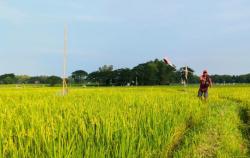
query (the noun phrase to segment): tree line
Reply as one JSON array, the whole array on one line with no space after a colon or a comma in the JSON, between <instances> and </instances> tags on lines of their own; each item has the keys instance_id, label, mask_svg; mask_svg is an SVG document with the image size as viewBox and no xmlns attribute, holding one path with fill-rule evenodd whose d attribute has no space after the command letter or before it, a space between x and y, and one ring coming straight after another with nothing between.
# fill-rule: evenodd
<instances>
[{"instance_id":1,"label":"tree line","mask_svg":"<svg viewBox=\"0 0 250 158\"><path fill-rule=\"evenodd\" d=\"M250 83L250 74L247 74L243 75L211 75L211 77L213 80L213 82L218 83Z\"/></svg>"},{"instance_id":2,"label":"tree line","mask_svg":"<svg viewBox=\"0 0 250 158\"><path fill-rule=\"evenodd\" d=\"M78 70L73 72L67 79L67 83L74 85L82 85L105 86L116 86L139 85L165 85L181 83L181 79L184 76L183 71L183 67L177 70L171 66L167 65L161 60L155 59L155 60L140 64L131 69L129 68L113 69L113 65L105 65L101 67L97 70L93 72L89 73L83 70ZM33 76L21 75L17 75L13 74L5 74L0 76L0 84L47 84L51 86L57 85L62 83L62 78L57 76ZM212 75L211 77L214 83L250 83L250 74L245 75L238 75L240 76L232 75ZM189 72L188 79L188 83L199 83L199 76L195 75L193 70L188 66Z\"/></svg>"}]
</instances>

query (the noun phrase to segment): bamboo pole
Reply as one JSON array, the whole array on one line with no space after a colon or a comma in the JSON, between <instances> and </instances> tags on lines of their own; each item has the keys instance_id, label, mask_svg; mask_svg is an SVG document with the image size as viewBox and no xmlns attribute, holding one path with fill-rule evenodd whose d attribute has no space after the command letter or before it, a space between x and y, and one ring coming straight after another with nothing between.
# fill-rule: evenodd
<instances>
[{"instance_id":1,"label":"bamboo pole","mask_svg":"<svg viewBox=\"0 0 250 158\"><path fill-rule=\"evenodd\" d=\"M64 54L63 69L63 90L62 94L65 95L66 95L68 90L67 87L67 83L66 79L67 79L66 73L67 69L67 39L68 41L67 37L68 39L67 35L68 37L67 32L67 25L65 25L64 32Z\"/></svg>"}]
</instances>

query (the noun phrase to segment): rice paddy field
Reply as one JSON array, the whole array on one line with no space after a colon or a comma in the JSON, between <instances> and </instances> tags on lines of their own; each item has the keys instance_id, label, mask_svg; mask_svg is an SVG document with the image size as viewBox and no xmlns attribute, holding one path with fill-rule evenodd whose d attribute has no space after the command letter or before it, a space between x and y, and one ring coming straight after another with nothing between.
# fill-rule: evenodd
<instances>
[{"instance_id":1,"label":"rice paddy field","mask_svg":"<svg viewBox=\"0 0 250 158\"><path fill-rule=\"evenodd\" d=\"M59 88L34 87L18 88L9 86L0 88L0 157L15 157L20 158L24 157L41 158L39 157L72 158L82 157L91 158L131 158L169 158L173 157L180 158L220 157L218 158L246 157L250 157L250 86L247 85L243 86L221 86L213 87L209 92L209 98L207 102L197 99L198 86L193 86L185 88L177 86L161 87L88 88L70 88L68 96L62 96Z\"/></svg>"}]
</instances>

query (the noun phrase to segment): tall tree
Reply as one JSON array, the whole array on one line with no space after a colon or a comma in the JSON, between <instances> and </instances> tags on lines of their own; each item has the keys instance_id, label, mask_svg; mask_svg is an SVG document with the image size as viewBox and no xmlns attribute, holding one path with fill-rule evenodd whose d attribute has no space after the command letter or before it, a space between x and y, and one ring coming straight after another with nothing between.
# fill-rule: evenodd
<instances>
[{"instance_id":1,"label":"tall tree","mask_svg":"<svg viewBox=\"0 0 250 158\"><path fill-rule=\"evenodd\" d=\"M74 82L78 84L82 84L86 78L87 78L88 74L86 71L82 70L78 70L73 72L72 71L72 76L71 77L73 78Z\"/></svg>"},{"instance_id":2,"label":"tall tree","mask_svg":"<svg viewBox=\"0 0 250 158\"><path fill-rule=\"evenodd\" d=\"M113 77L113 66L111 65L105 65L99 68L99 70L91 73L90 73L87 79L89 81L93 81L97 83L99 84L97 85L102 85L106 86L114 84L113 83L112 79Z\"/></svg>"},{"instance_id":3,"label":"tall tree","mask_svg":"<svg viewBox=\"0 0 250 158\"><path fill-rule=\"evenodd\" d=\"M47 78L47 83L51 86L55 86L57 84L61 84L62 83L62 79L59 77L55 76L51 76Z\"/></svg>"},{"instance_id":4,"label":"tall tree","mask_svg":"<svg viewBox=\"0 0 250 158\"><path fill-rule=\"evenodd\" d=\"M163 61L160 61L156 59L156 60L148 62L143 64L139 64L139 65L133 68L134 75L135 75L138 80L139 85L163 85L173 83L175 78L175 69L170 66L166 65Z\"/></svg>"},{"instance_id":5,"label":"tall tree","mask_svg":"<svg viewBox=\"0 0 250 158\"><path fill-rule=\"evenodd\" d=\"M99 68L99 72L109 72L113 71L113 65L105 65Z\"/></svg>"},{"instance_id":6,"label":"tall tree","mask_svg":"<svg viewBox=\"0 0 250 158\"><path fill-rule=\"evenodd\" d=\"M0 83L3 84L15 84L17 80L15 74L11 73L12 74L5 74L0 76Z\"/></svg>"},{"instance_id":7,"label":"tall tree","mask_svg":"<svg viewBox=\"0 0 250 158\"><path fill-rule=\"evenodd\" d=\"M26 75L19 75L17 76L16 77L17 83L20 84L28 83L28 79L29 81L30 77Z\"/></svg>"},{"instance_id":8,"label":"tall tree","mask_svg":"<svg viewBox=\"0 0 250 158\"><path fill-rule=\"evenodd\" d=\"M132 81L133 81L132 72L130 69L126 68L124 69L122 69L114 70L112 74L112 83L115 85L119 86L123 86L129 84L133 84Z\"/></svg>"}]
</instances>

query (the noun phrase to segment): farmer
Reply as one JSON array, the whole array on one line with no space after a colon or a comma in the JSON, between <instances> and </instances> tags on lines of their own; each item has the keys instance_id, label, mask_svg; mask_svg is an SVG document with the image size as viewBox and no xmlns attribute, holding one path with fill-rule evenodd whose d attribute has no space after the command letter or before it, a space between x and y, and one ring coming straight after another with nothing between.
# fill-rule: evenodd
<instances>
[{"instance_id":1,"label":"farmer","mask_svg":"<svg viewBox=\"0 0 250 158\"><path fill-rule=\"evenodd\" d=\"M200 87L198 93L198 97L202 99L203 95L205 99L205 101L208 97L208 88L212 86L212 81L208 74L207 70L204 70L202 75L200 77Z\"/></svg>"}]
</instances>

